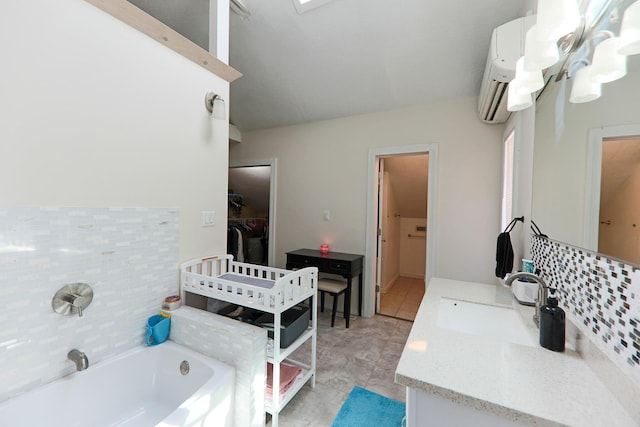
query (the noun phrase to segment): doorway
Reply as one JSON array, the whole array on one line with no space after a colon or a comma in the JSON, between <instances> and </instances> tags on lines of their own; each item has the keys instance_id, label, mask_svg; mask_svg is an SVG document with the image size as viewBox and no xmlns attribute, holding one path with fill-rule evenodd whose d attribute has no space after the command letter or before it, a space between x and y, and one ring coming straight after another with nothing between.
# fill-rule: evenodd
<instances>
[{"instance_id":1,"label":"doorway","mask_svg":"<svg viewBox=\"0 0 640 427\"><path fill-rule=\"evenodd\" d=\"M380 158L378 176L379 225L377 283L378 298L377 313L389 316L413 321L425 290L427 219L428 173L428 154L408 154Z\"/></svg>"},{"instance_id":2,"label":"doorway","mask_svg":"<svg viewBox=\"0 0 640 427\"><path fill-rule=\"evenodd\" d=\"M227 253L232 254L237 261L263 265L273 265L273 260L275 188L275 162L266 161L248 165L234 165L229 167L228 180L228 206Z\"/></svg>"},{"instance_id":3,"label":"doorway","mask_svg":"<svg viewBox=\"0 0 640 427\"><path fill-rule=\"evenodd\" d=\"M584 247L628 262L636 263L640 262L640 219L638 215L637 194L640 183L640 124L595 128L590 131L587 167L586 204L584 226Z\"/></svg>"},{"instance_id":4,"label":"doorway","mask_svg":"<svg viewBox=\"0 0 640 427\"><path fill-rule=\"evenodd\" d=\"M638 208L639 201L637 196L640 192L640 137L636 137L627 139L604 139L602 146L602 161L600 195L600 205L598 243L598 252L617 258L635 263L640 263L640 212Z\"/></svg>"},{"instance_id":5,"label":"doorway","mask_svg":"<svg viewBox=\"0 0 640 427\"><path fill-rule=\"evenodd\" d=\"M422 145L371 149L369 155L369 205L367 215L367 255L365 259L367 278L364 299L364 315L382 314L413 321L429 280L433 276L434 254L432 249L434 242L433 229L435 222L434 212L437 145Z\"/></svg>"}]
</instances>

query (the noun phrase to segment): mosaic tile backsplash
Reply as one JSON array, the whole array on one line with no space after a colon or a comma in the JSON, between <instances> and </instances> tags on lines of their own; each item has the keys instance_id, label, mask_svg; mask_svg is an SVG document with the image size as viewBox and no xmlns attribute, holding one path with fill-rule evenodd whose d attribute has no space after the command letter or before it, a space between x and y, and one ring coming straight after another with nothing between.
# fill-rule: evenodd
<instances>
[{"instance_id":1,"label":"mosaic tile backsplash","mask_svg":"<svg viewBox=\"0 0 640 427\"><path fill-rule=\"evenodd\" d=\"M178 253L179 242L178 213L177 209L145 209L2 207L0 212L0 293L3 302L0 316L0 401L70 373L75 369L73 363L67 360L67 354L73 347L85 352L92 364L121 353L143 343L146 318L159 311L164 296L178 293L179 278ZM85 282L94 290L93 302L84 312L82 317L56 315L51 306L51 299L59 288L72 282Z\"/></svg>"},{"instance_id":2,"label":"mosaic tile backsplash","mask_svg":"<svg viewBox=\"0 0 640 427\"><path fill-rule=\"evenodd\" d=\"M640 385L640 271L637 267L579 248L534 236L532 248L533 262L541 271L541 276L549 286L559 289L559 300L585 334L617 365L626 372L630 372L636 382Z\"/></svg>"}]
</instances>

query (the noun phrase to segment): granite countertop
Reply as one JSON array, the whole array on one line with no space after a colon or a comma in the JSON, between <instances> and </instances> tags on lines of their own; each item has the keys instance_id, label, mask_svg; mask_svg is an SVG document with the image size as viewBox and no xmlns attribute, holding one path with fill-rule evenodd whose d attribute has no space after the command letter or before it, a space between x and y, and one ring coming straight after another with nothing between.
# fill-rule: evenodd
<instances>
[{"instance_id":1,"label":"granite countertop","mask_svg":"<svg viewBox=\"0 0 640 427\"><path fill-rule=\"evenodd\" d=\"M578 353L569 348L562 353L553 352L539 346L531 347L463 333L439 327L437 323L441 297L493 305L502 305L495 301L502 299L508 304L501 304L516 309L532 334L538 333L531 319L534 307L525 307L500 296L498 286L436 278L430 281L396 371L396 382L406 386L481 410L485 410L530 425L609 426L638 426L635 422L585 362Z\"/></svg>"}]
</instances>

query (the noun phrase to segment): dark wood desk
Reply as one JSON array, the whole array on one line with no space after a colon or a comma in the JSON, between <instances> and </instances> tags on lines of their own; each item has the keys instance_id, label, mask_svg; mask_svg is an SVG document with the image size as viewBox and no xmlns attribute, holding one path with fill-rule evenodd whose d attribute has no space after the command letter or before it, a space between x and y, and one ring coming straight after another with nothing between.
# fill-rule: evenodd
<instances>
[{"instance_id":1,"label":"dark wood desk","mask_svg":"<svg viewBox=\"0 0 640 427\"><path fill-rule=\"evenodd\" d=\"M346 311L345 316L347 329L349 325L351 306L352 280L355 276L359 276L358 287L358 315L362 316L363 273L363 255L335 252L331 251L323 255L319 250L305 249L300 249L287 253L286 269L291 270L291 269L317 266L319 272L335 274L340 275L346 279L348 287L345 294L346 302Z\"/></svg>"}]
</instances>

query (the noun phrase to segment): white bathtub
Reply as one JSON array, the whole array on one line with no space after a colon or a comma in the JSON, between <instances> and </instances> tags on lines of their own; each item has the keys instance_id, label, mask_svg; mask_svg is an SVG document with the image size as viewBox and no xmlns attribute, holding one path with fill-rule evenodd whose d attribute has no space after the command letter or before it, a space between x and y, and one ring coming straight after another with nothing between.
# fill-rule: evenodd
<instances>
[{"instance_id":1,"label":"white bathtub","mask_svg":"<svg viewBox=\"0 0 640 427\"><path fill-rule=\"evenodd\" d=\"M155 347L140 347L104 362L98 363L81 372L77 372L0 404L0 425L8 427L33 427L37 426L58 427L144 427L149 426L176 427L233 426L233 402L235 375L234 368L169 341ZM189 371L185 376L180 372L180 365L185 359L189 365Z\"/></svg>"}]
</instances>

